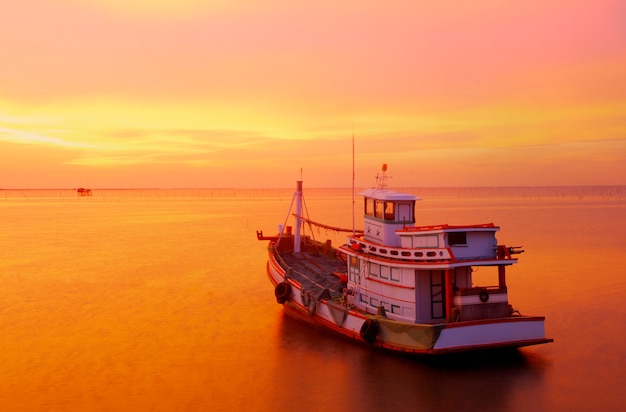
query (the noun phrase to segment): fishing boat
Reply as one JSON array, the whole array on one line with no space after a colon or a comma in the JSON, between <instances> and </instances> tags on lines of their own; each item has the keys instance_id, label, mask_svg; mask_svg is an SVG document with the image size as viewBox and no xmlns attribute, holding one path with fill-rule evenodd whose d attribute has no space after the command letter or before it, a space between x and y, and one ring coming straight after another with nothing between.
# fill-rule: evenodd
<instances>
[{"instance_id":1,"label":"fishing boat","mask_svg":"<svg viewBox=\"0 0 626 412\"><path fill-rule=\"evenodd\" d=\"M493 224L417 226L415 217L417 196L392 190L387 187L387 168L384 164L382 174L377 177L377 185L360 193L363 198L363 230L344 229L319 223L303 215L303 182L298 180L288 214L292 214L295 203L294 226L281 225L277 235L265 236L262 231L257 231L257 239L269 242L266 270L277 301L289 316L317 327L378 348L411 354L430 355L503 348L516 348L553 342L545 333L545 316L523 316L509 304L506 269L518 262L517 255L523 252L522 247L511 247L497 243L495 234L500 228ZM348 232L345 244L335 248L330 240L320 241L305 233L305 228L317 225L325 229ZM493 271L493 284L475 285L474 271Z\"/></svg>"}]
</instances>

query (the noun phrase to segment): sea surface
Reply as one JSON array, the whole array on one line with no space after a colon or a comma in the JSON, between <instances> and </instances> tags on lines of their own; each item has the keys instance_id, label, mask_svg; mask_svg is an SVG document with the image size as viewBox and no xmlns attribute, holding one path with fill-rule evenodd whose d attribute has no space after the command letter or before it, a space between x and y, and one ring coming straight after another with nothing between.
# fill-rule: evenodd
<instances>
[{"instance_id":1,"label":"sea surface","mask_svg":"<svg viewBox=\"0 0 626 412\"><path fill-rule=\"evenodd\" d=\"M546 315L546 331L555 343L524 348L513 354L480 354L435 361L389 354L302 325L285 316L265 273L267 243L256 241L256 229L270 236L286 221L294 189L93 190L91 197L79 197L75 190L0 190L0 408L4 411L422 411L490 410L497 411L597 411L626 409L626 186L578 187L415 188L403 189L423 198L416 207L418 224L467 224L492 222L500 226L499 243L525 248L519 263L507 271L510 302L524 315ZM342 227L353 227L351 189L308 189L305 182L306 211L311 219ZM313 230L315 238L330 237L336 246L345 240L344 235L324 230ZM362 200L357 196L355 226L361 227Z\"/></svg>"}]
</instances>

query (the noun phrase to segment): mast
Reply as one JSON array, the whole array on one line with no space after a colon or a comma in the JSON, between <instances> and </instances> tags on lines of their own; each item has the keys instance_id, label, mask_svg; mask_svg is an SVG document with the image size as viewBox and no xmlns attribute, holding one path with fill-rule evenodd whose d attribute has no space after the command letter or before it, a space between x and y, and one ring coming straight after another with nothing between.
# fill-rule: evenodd
<instances>
[{"instance_id":1,"label":"mast","mask_svg":"<svg viewBox=\"0 0 626 412\"><path fill-rule=\"evenodd\" d=\"M302 186L302 180L296 182L297 184L296 192L294 194L296 201L296 220L294 240L294 253L300 253L301 235L301 228L303 224L302 219L302 205L303 201Z\"/></svg>"}]
</instances>

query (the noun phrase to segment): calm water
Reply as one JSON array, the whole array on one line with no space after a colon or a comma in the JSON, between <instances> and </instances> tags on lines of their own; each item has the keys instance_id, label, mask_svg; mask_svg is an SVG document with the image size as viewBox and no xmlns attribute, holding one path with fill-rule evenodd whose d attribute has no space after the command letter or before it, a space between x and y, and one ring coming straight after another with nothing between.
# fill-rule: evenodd
<instances>
[{"instance_id":1,"label":"calm water","mask_svg":"<svg viewBox=\"0 0 626 412\"><path fill-rule=\"evenodd\" d=\"M504 411L615 410L625 408L626 294L626 187L576 187L566 188L412 189L425 200L418 203L419 224L461 224L493 222L501 226L499 242L526 248L519 264L507 271L511 303L524 314L546 315L548 335L556 339L553 344L520 349L518 356L474 357L436 362L415 360L379 352L320 332L285 318L265 274L266 244L255 240L256 228L272 235L285 219L293 190L95 190L92 197L79 198L73 190L0 191L0 404L5 411L116 411L249 410L253 411L384 410L500 410ZM305 199L310 218L338 226L352 226L350 190L305 189ZM344 237L323 231L313 234L340 243Z\"/></svg>"}]
</instances>

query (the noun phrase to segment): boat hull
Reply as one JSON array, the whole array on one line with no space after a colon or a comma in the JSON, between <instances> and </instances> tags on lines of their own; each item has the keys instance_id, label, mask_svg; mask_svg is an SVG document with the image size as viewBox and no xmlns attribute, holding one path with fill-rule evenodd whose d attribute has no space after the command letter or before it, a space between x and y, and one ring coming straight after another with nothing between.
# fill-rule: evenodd
<instances>
[{"instance_id":1,"label":"boat hull","mask_svg":"<svg viewBox=\"0 0 626 412\"><path fill-rule=\"evenodd\" d=\"M270 246L267 274L274 287L284 282L289 287L288 298L282 302L286 314L299 321L312 325L320 329L349 338L358 342L391 351L422 355L429 355L482 350L500 348L515 348L552 342L554 340L545 338L544 317L518 316L494 319L436 324L415 324L397 321L365 312L355 308L349 309L341 302L323 295L315 296L303 290L299 282L289 278L285 280L286 270L279 264L274 251ZM368 328L374 322L375 333Z\"/></svg>"}]
</instances>

